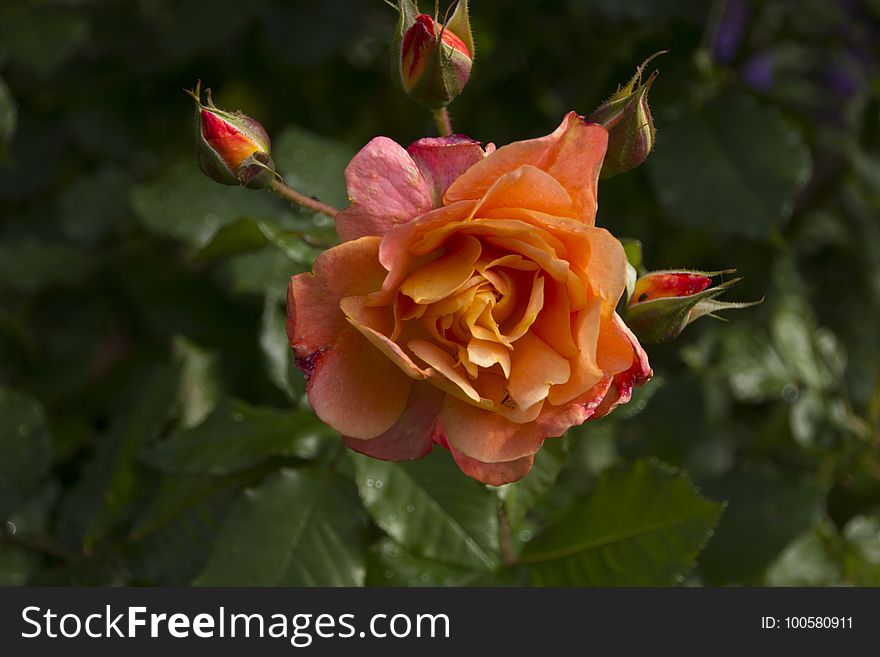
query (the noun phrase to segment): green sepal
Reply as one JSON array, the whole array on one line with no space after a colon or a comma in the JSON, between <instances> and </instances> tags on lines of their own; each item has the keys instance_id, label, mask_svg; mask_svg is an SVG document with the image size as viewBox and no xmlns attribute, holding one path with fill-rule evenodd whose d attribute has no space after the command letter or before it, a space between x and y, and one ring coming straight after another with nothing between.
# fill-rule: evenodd
<instances>
[{"instance_id":1,"label":"green sepal","mask_svg":"<svg viewBox=\"0 0 880 657\"><path fill-rule=\"evenodd\" d=\"M405 34L416 23L416 16L420 13L415 0L398 0L398 22L391 48L389 62L389 66L393 83L402 91L407 94L403 74L403 42Z\"/></svg>"}]
</instances>

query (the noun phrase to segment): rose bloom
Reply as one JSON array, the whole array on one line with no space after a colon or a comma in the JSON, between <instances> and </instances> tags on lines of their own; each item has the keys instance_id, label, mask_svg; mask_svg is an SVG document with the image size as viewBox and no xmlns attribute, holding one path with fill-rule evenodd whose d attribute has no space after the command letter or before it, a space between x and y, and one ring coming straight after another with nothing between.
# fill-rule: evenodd
<instances>
[{"instance_id":1,"label":"rose bloom","mask_svg":"<svg viewBox=\"0 0 880 657\"><path fill-rule=\"evenodd\" d=\"M558 436L570 427L606 414L652 376L645 352L614 310L625 288L625 253L619 241L594 223L597 206L597 182L608 140L607 130L571 112L552 134L494 149L462 136L420 139L405 149L386 137L374 138L355 156L344 172L351 205L336 218L341 244L318 256L312 272L294 276L289 285L287 333L298 364L308 380L308 400L319 418L342 434L348 447L375 458L396 461L423 458L435 443L449 449L464 474L495 486L521 479L529 470L545 438Z\"/></svg>"}]
</instances>

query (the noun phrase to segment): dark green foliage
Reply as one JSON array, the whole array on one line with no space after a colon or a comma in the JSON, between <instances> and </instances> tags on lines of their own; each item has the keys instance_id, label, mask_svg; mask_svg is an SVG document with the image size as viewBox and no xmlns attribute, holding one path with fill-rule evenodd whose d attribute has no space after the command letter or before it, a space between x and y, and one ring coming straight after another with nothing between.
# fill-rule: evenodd
<instances>
[{"instance_id":1,"label":"dark green foliage","mask_svg":"<svg viewBox=\"0 0 880 657\"><path fill-rule=\"evenodd\" d=\"M450 108L455 131L498 145L551 132L568 109L588 116L649 54L666 48L650 98L658 142L644 167L600 183L598 224L625 238L635 269L738 269L729 301L766 300L719 323L707 318L687 328L677 340L648 349L656 379L610 416L547 441L526 479L495 491L466 478L440 446L424 461L394 464L347 454L304 402L305 381L292 362L284 324L287 281L337 239L330 219L292 208L267 192L218 186L199 173L191 140L192 102L182 91L201 79L220 106L252 115L269 130L277 169L292 186L342 208L347 202L342 172L353 153L375 135L387 135L403 144L435 133L432 117L397 92L387 75L387 51L397 19L383 2L234 1L78 2L0 2L0 585L276 584L281 585L879 585L880 577L880 85L876 57L880 32L877 3L867 2L754 2L741 32L721 11L738 3L685 0L553 0L537 3L470 2L477 57L468 87Z\"/></svg>"}]
</instances>

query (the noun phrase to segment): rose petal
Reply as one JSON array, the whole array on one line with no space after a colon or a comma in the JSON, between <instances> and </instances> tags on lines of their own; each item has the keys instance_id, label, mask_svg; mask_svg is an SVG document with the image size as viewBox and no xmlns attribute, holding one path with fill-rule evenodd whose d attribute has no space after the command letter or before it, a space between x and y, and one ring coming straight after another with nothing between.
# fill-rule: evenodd
<instances>
[{"instance_id":1,"label":"rose petal","mask_svg":"<svg viewBox=\"0 0 880 657\"><path fill-rule=\"evenodd\" d=\"M508 383L508 391L514 402L521 408L528 408L545 399L552 385L565 383L571 375L570 363L542 340L531 333L527 333L515 343L511 358L511 372Z\"/></svg>"},{"instance_id":2,"label":"rose petal","mask_svg":"<svg viewBox=\"0 0 880 657\"><path fill-rule=\"evenodd\" d=\"M586 122L574 112L570 112L554 132L544 137L517 142L501 147L470 168L449 187L444 198L446 203L469 199L475 200L481 198L497 179L523 165L532 165L544 170L559 181L572 199L574 213L586 223L592 224L595 218L598 175L607 147L607 131L599 125Z\"/></svg>"},{"instance_id":3,"label":"rose petal","mask_svg":"<svg viewBox=\"0 0 880 657\"><path fill-rule=\"evenodd\" d=\"M531 165L524 165L500 177L487 191L474 210L474 215L478 217L484 212L500 208L519 208L537 211L559 216L572 216L572 200L565 188L549 174Z\"/></svg>"},{"instance_id":4,"label":"rose petal","mask_svg":"<svg viewBox=\"0 0 880 657\"><path fill-rule=\"evenodd\" d=\"M337 335L332 347L325 351L317 361L307 387L308 401L318 417L341 434L358 439L374 438L384 433L398 421L405 409L413 382L394 362L368 342L359 332L350 326Z\"/></svg>"},{"instance_id":5,"label":"rose petal","mask_svg":"<svg viewBox=\"0 0 880 657\"><path fill-rule=\"evenodd\" d=\"M626 257L622 244L606 230L601 228L594 228L589 232L590 244L590 254L587 266L588 278L595 294L615 306L623 293L626 285Z\"/></svg>"},{"instance_id":6,"label":"rose petal","mask_svg":"<svg viewBox=\"0 0 880 657\"><path fill-rule=\"evenodd\" d=\"M613 322L617 331L629 341L633 350L633 362L629 369L615 375L608 393L594 414L596 418L601 417L611 412L617 406L627 402L631 399L633 388L647 382L653 375L647 356L636 338L618 315L614 313Z\"/></svg>"},{"instance_id":7,"label":"rose petal","mask_svg":"<svg viewBox=\"0 0 880 657\"><path fill-rule=\"evenodd\" d=\"M417 269L401 284L400 291L419 304L429 304L445 298L452 294L470 279L482 250L479 240L471 236L466 236L452 243L447 251L437 259Z\"/></svg>"},{"instance_id":8,"label":"rose petal","mask_svg":"<svg viewBox=\"0 0 880 657\"><path fill-rule=\"evenodd\" d=\"M462 472L468 476L488 485L499 486L520 480L531 470L534 459L534 454L512 461L495 463L485 463L469 457L450 445L449 450Z\"/></svg>"},{"instance_id":9,"label":"rose petal","mask_svg":"<svg viewBox=\"0 0 880 657\"><path fill-rule=\"evenodd\" d=\"M376 438L361 440L348 437L344 437L345 445L358 452L378 459L394 461L412 460L421 458L430 452L434 442L432 438L442 405L444 393L430 384L414 384L411 389L406 409L397 422L387 431Z\"/></svg>"},{"instance_id":10,"label":"rose petal","mask_svg":"<svg viewBox=\"0 0 880 657\"><path fill-rule=\"evenodd\" d=\"M578 349L578 357L572 361L572 370L570 378L565 382L554 386L549 390L548 400L552 405L560 406L569 402L582 394L602 379L605 373L598 367L596 359L597 348L601 324L602 301L594 297L586 308L577 313L573 322L574 336Z\"/></svg>"},{"instance_id":11,"label":"rose petal","mask_svg":"<svg viewBox=\"0 0 880 657\"><path fill-rule=\"evenodd\" d=\"M336 217L336 230L343 242L364 236L381 236L393 227L407 222L428 211L433 207L428 185L416 164L407 152L394 141L385 137L376 137L357 153L345 169L345 183L352 205Z\"/></svg>"},{"instance_id":12,"label":"rose petal","mask_svg":"<svg viewBox=\"0 0 880 657\"><path fill-rule=\"evenodd\" d=\"M382 240L378 259L388 272L381 290L371 295L371 301L378 305L391 302L396 294L401 283L410 271L413 259L410 249L412 243L421 237L423 232L448 223L463 220L473 208L473 201L468 201L451 206L439 208L429 212L410 222L399 225L389 231Z\"/></svg>"},{"instance_id":13,"label":"rose petal","mask_svg":"<svg viewBox=\"0 0 880 657\"><path fill-rule=\"evenodd\" d=\"M420 139L409 145L407 151L420 170L429 187L434 208L442 205L443 196L450 184L473 165L483 159L485 153L478 142L461 134L444 137Z\"/></svg>"},{"instance_id":14,"label":"rose petal","mask_svg":"<svg viewBox=\"0 0 880 657\"><path fill-rule=\"evenodd\" d=\"M428 377L428 373L415 365L411 359L398 345L385 335L361 323L351 316L346 308L350 304L346 304L353 298L343 299L342 306L348 316L349 323L363 335L367 340L400 368L408 377L418 380L423 380Z\"/></svg>"},{"instance_id":15,"label":"rose petal","mask_svg":"<svg viewBox=\"0 0 880 657\"><path fill-rule=\"evenodd\" d=\"M534 454L540 447L544 437L540 435L540 428L534 423L516 424L493 412L484 410L447 394L445 399L440 418L450 445L463 454L484 463L494 463L514 461Z\"/></svg>"},{"instance_id":16,"label":"rose petal","mask_svg":"<svg viewBox=\"0 0 880 657\"><path fill-rule=\"evenodd\" d=\"M493 341L481 340L474 338L469 341L467 348L467 354L469 361L480 367L488 369L497 363L501 367L505 377L509 377L511 372L511 364L510 351L499 343Z\"/></svg>"},{"instance_id":17,"label":"rose petal","mask_svg":"<svg viewBox=\"0 0 880 657\"><path fill-rule=\"evenodd\" d=\"M386 273L378 261L380 239L376 237L368 237L345 243L322 252L315 261L312 272L291 277L288 293L288 310L287 331L290 344L298 357L307 358L311 352L330 347L339 332L348 328L344 313L340 309L340 300L345 297L368 294L381 285Z\"/></svg>"},{"instance_id":18,"label":"rose petal","mask_svg":"<svg viewBox=\"0 0 880 657\"><path fill-rule=\"evenodd\" d=\"M446 379L459 388L463 394L477 403L482 398L467 380L455 367L455 363L450 355L435 345L425 340L418 339L410 341L407 345L413 353Z\"/></svg>"},{"instance_id":19,"label":"rose petal","mask_svg":"<svg viewBox=\"0 0 880 657\"><path fill-rule=\"evenodd\" d=\"M565 358L572 359L577 356L578 350L572 335L572 316L568 296L564 286L557 281L550 279L545 281L543 292L544 300L542 311L537 317L532 325L531 330L539 337L546 342L558 353Z\"/></svg>"},{"instance_id":20,"label":"rose petal","mask_svg":"<svg viewBox=\"0 0 880 657\"><path fill-rule=\"evenodd\" d=\"M558 140L548 151L538 165L559 181L572 197L574 213L590 226L594 223L597 207L597 189L599 175L608 144L608 131L603 127L594 123L588 123L571 113L567 116L568 126Z\"/></svg>"},{"instance_id":21,"label":"rose petal","mask_svg":"<svg viewBox=\"0 0 880 657\"><path fill-rule=\"evenodd\" d=\"M453 235L470 235L504 237L518 239L527 243L536 248L544 250L553 255L565 254L565 244L550 233L523 221L500 219L487 220L481 219L470 219L459 222L451 222L439 228L425 232L423 236L411 246L411 252L415 255L426 255L434 252Z\"/></svg>"},{"instance_id":22,"label":"rose petal","mask_svg":"<svg viewBox=\"0 0 880 657\"><path fill-rule=\"evenodd\" d=\"M536 274L533 280L533 284L530 295L522 316L504 337L507 342L511 343L523 337L535 321L543 307L545 302L544 291L544 277Z\"/></svg>"},{"instance_id":23,"label":"rose petal","mask_svg":"<svg viewBox=\"0 0 880 657\"><path fill-rule=\"evenodd\" d=\"M395 364L373 346L347 322L340 305L343 297L365 294L379 286L385 272L378 262L379 237L367 237L339 245L324 252L316 259L312 272L294 276L291 280L288 293L288 337L300 367L308 377L307 395L317 415L325 422L341 433L358 438L371 438L384 432L397 420L404 409L411 381ZM364 385L365 380L382 382L380 386Z\"/></svg>"},{"instance_id":24,"label":"rose petal","mask_svg":"<svg viewBox=\"0 0 880 657\"><path fill-rule=\"evenodd\" d=\"M470 168L449 187L444 197L446 203L469 199L475 200L480 199L498 178L526 164L536 165L569 127L573 117L578 116L572 112L564 118L562 124L551 134L535 139L518 141L501 147Z\"/></svg>"}]
</instances>

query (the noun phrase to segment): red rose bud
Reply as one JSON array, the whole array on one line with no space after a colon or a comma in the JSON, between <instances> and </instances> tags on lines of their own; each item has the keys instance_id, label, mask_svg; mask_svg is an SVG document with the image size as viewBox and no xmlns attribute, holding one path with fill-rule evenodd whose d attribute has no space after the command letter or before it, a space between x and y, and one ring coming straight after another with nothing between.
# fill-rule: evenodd
<instances>
[{"instance_id":1,"label":"red rose bud","mask_svg":"<svg viewBox=\"0 0 880 657\"><path fill-rule=\"evenodd\" d=\"M703 291L711 285L711 278L700 273L682 272L651 272L637 279L630 303L640 303L654 299L672 297L686 297Z\"/></svg>"},{"instance_id":2,"label":"red rose bud","mask_svg":"<svg viewBox=\"0 0 880 657\"><path fill-rule=\"evenodd\" d=\"M206 90L207 106L201 103L200 82L194 91L186 91L196 101L195 136L198 164L203 173L216 182L227 185L240 185L255 189L267 188L276 177L270 153L270 139L264 128L255 120L239 112L232 113L221 110L214 105L210 90Z\"/></svg>"},{"instance_id":3,"label":"red rose bud","mask_svg":"<svg viewBox=\"0 0 880 657\"><path fill-rule=\"evenodd\" d=\"M619 88L614 95L592 113L588 120L602 125L609 131L609 142L600 177L608 178L630 170L638 166L646 160L655 143L656 132L648 103L648 93L659 71L655 71L643 82L643 72L648 63L661 52L651 56L641 65L627 85Z\"/></svg>"},{"instance_id":4,"label":"red rose bud","mask_svg":"<svg viewBox=\"0 0 880 657\"><path fill-rule=\"evenodd\" d=\"M392 77L405 93L422 105L430 109L437 109L446 106L462 91L469 78L473 61L474 47L469 21L467 0L458 2L452 15L444 26L428 15L419 13L417 5L413 0L399 0L399 21L392 52Z\"/></svg>"},{"instance_id":5,"label":"red rose bud","mask_svg":"<svg viewBox=\"0 0 880 657\"><path fill-rule=\"evenodd\" d=\"M733 279L710 288L712 278L735 270L726 270L717 272L679 271L664 271L650 272L637 280L634 289L622 314L625 322L633 331L641 342L650 343L664 342L676 338L688 324L705 315L717 317L716 313L723 310L743 308L761 303L761 301L743 303L718 301L718 297L741 279Z\"/></svg>"}]
</instances>

